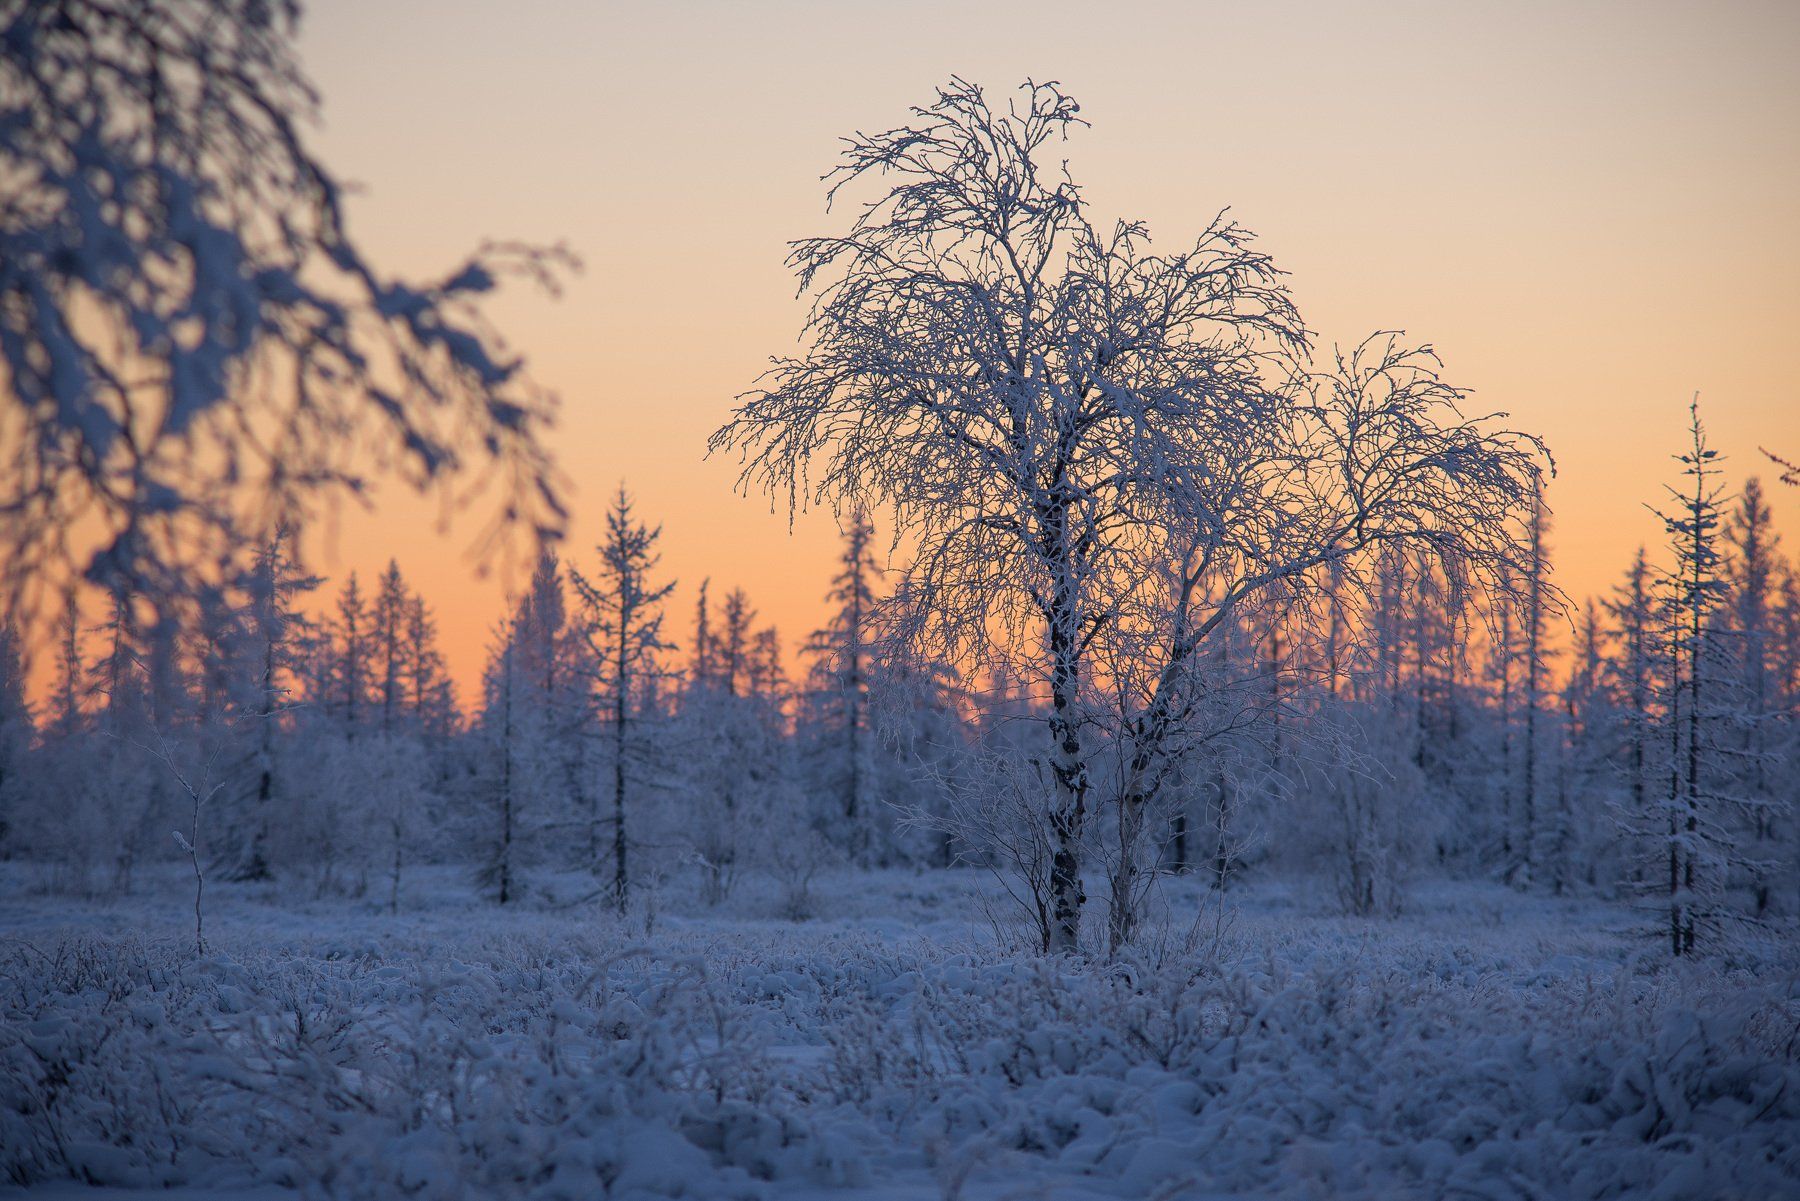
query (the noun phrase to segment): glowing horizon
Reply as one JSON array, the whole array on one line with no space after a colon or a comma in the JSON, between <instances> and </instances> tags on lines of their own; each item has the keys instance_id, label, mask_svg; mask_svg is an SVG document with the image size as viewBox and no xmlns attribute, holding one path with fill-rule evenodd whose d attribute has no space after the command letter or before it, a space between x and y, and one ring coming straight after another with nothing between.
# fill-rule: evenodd
<instances>
[{"instance_id":1,"label":"glowing horizon","mask_svg":"<svg viewBox=\"0 0 1800 1201\"><path fill-rule=\"evenodd\" d=\"M790 538L785 511L733 495L734 464L704 460L705 440L771 355L793 349L803 310L783 262L788 239L842 227L819 185L843 133L896 124L952 73L1005 93L1027 76L1062 80L1093 124L1068 144L1070 167L1100 217L1143 217L1163 245L1187 240L1222 206L1261 234L1323 346L1393 327L1438 347L1448 379L1548 442L1557 459L1552 550L1559 583L1577 600L1610 588L1639 544L1661 542L1647 504L1661 501L1694 391L1731 481L1777 474L1757 447L1800 456L1800 397L1790 344L1800 312L1800 8L1761 2L1700 11L1669 5L1263 5L1252 11L1175 4L998 6L821 4L517 5L503 18L469 0L314 1L302 26L301 59L323 96L322 158L367 189L349 201L353 228L373 258L402 273L438 272L488 237L566 243L587 262L557 301L512 288L491 309L497 325L563 405L551 443L575 491L564 559L590 566L607 498L624 481L647 522L663 525L663 576L679 580L668 625L684 648L696 584L744 588L790 652L821 622L837 529L828 514L801 515ZM391 556L437 613L442 643L466 706L474 694L491 632L529 568L477 580L465 552L473 529L434 533L435 507L389 484L371 515L348 509L313 564L334 590L352 569L370 583ZM1800 489L1769 488L1778 530L1800 531Z\"/></svg>"}]
</instances>

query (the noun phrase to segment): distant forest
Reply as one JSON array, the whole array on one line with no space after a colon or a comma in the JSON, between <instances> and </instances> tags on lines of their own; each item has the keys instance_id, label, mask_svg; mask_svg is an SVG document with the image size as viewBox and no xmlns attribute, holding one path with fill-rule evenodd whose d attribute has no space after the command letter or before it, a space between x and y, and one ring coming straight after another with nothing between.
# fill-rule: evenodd
<instances>
[{"instance_id":1,"label":"distant forest","mask_svg":"<svg viewBox=\"0 0 1800 1201\"><path fill-rule=\"evenodd\" d=\"M1048 886L1047 850L1001 836L1041 768L1027 730L1047 702L1018 679L891 660L873 620L885 591L874 528L863 516L847 524L826 627L804 634L801 675L785 673L782 640L742 590L702 582L693 612L669 613L657 534L621 490L591 556L542 557L521 600L497 622L478 697L458 698L439 651L430 605L392 564L379 579L326 582L297 568L282 537L268 542L247 579L214 597L198 623L162 624L123 591L95 625L72 603L61 620L54 693L34 711L27 700L18 638L0 644L0 803L5 855L43 861L52 888L128 892L139 864L197 855L206 874L404 907L410 865L461 862L498 905L533 898L543 874L590 873L594 896L624 908L678 879L720 905L746 872L775 877L793 917L811 912L810 879L830 865L982 865L1019 875L1034 915ZM1525 577L1502 596L1455 586L1429 559L1387 553L1364 604L1340 604L1327 570L1302 604L1261 604L1242 613L1202 664L1210 705L1203 742L1159 801L1152 838L1156 871L1200 874L1223 890L1243 871L1314 872L1350 914L1395 913L1419 872L1503 878L1522 890L1641 898L1647 922L1683 954L1721 929L1800 907L1800 852L1791 805L1800 737L1800 574L1782 551L1756 478L1727 497L1697 417L1666 505L1667 545L1638 552L1608 596L1567 603L1553 587L1549 513L1533 512ZM1100 861L1117 861L1117 834L1098 827Z\"/></svg>"}]
</instances>

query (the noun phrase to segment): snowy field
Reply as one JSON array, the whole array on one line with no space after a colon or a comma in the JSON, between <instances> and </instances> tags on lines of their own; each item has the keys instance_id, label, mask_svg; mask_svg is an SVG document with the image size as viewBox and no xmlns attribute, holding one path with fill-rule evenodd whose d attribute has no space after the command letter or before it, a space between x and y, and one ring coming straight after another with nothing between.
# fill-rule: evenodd
<instances>
[{"instance_id":1,"label":"snowy field","mask_svg":"<svg viewBox=\"0 0 1800 1201\"><path fill-rule=\"evenodd\" d=\"M1138 958L1114 963L1054 962L998 949L985 879L973 873L856 873L821 882L818 919L794 924L750 884L720 912L672 907L623 923L586 905L558 906L579 883L546 879L525 906L502 911L476 899L460 871L415 874L397 918L364 901L276 904L252 888L209 890L207 957L193 955L191 896L173 873L118 901L80 901L39 891L28 868L0 864L0 1178L36 1196L118 1198L142 1189L177 1198L409 1197L894 1199L1800 1197L1800 949L1790 928L1724 962L1670 963L1626 910L1465 884L1420 885L1397 921L1346 920L1305 886L1251 880L1222 912L1185 880L1167 889L1163 929Z\"/></svg>"}]
</instances>

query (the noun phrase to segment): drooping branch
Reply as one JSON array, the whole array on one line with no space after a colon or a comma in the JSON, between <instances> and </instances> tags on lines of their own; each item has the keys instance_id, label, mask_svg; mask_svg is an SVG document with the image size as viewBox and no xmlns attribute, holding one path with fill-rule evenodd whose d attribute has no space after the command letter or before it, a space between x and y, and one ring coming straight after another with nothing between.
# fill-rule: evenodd
<instances>
[{"instance_id":1,"label":"drooping branch","mask_svg":"<svg viewBox=\"0 0 1800 1201\"><path fill-rule=\"evenodd\" d=\"M497 495L483 544L511 529L551 535L563 524L562 489L542 440L552 403L483 320L477 302L508 275L550 287L575 262L564 250L490 244L437 281L407 282L382 273L350 235L339 184L302 133L318 104L291 51L299 5L248 0L189 0L148 6L116 0L0 2L0 367L8 402L0 407L0 554L14 605L32 582L78 574L154 597L174 590L282 522L304 518L323 502L364 497L374 476L390 472L417 488L440 487L452 508Z\"/></svg>"}]
</instances>

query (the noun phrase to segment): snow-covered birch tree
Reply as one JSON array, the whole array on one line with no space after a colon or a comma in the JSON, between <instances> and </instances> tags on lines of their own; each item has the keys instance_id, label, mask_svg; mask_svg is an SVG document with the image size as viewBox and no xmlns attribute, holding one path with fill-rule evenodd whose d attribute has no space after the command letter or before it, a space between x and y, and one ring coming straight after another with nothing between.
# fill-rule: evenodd
<instances>
[{"instance_id":1,"label":"snow-covered birch tree","mask_svg":"<svg viewBox=\"0 0 1800 1201\"><path fill-rule=\"evenodd\" d=\"M1377 337L1317 375L1305 368L1310 339L1277 269L1246 229L1221 213L1184 249L1156 254L1143 223L1097 224L1058 152L1079 117L1076 102L1055 84L1026 83L1012 102L996 107L979 87L955 78L902 127L848 138L827 195L835 201L863 184L875 189L842 233L794 242L789 260L813 303L800 356L780 359L711 440L711 450L742 455L744 484L799 505L891 505L897 542L911 548L906 607L885 606L886 629L916 655L978 674L1006 665L1048 702L1041 719L1049 784L1040 813L1053 848L1043 945L1054 952L1076 948L1084 904L1084 847L1098 796L1090 764L1101 748L1117 754L1117 804L1146 805L1187 743L1198 652L1239 607L1276 589L1302 590L1314 569L1341 562L1354 588L1359 557L1386 544L1414 545L1468 573L1517 557L1518 516L1538 467L1538 443L1460 416L1461 392L1439 380L1431 354ZM1123 703L1095 663L1123 661L1101 644L1132 642L1140 662ZM1139 588L1173 562L1172 587ZM1129 935L1131 913L1114 913L1113 940Z\"/></svg>"}]
</instances>

